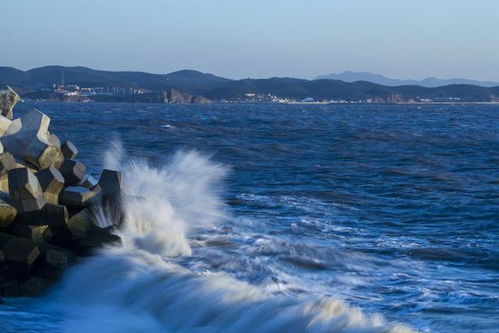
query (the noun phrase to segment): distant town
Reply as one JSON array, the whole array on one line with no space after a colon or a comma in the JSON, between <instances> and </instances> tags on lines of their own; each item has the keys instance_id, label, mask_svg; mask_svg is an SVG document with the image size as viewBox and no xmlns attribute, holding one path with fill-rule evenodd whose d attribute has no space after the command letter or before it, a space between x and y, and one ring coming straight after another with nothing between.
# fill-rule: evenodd
<instances>
[{"instance_id":1,"label":"distant town","mask_svg":"<svg viewBox=\"0 0 499 333\"><path fill-rule=\"evenodd\" d=\"M8 67L0 67L0 84L11 86L19 91L24 100L43 102L119 102L142 103L200 104L213 103L270 103L293 104L376 104L385 103L390 104L413 103L499 103L499 87L485 87L473 85L457 84L435 87L424 87L415 85L395 86L387 86L365 81L347 82L330 79L321 79L311 80L288 78L251 79L233 80L191 70L184 70L168 74L156 74L137 72L116 72L95 70L84 67L47 66L26 71Z\"/></svg>"},{"instance_id":2,"label":"distant town","mask_svg":"<svg viewBox=\"0 0 499 333\"><path fill-rule=\"evenodd\" d=\"M312 97L308 97L301 99L282 97L270 94L254 93L244 93L243 95L233 99L223 99L216 101L222 103L270 103L293 104L368 104L391 103L459 103L463 101L460 97L426 98L412 98L406 99L401 96L391 96L389 100L378 98L371 98L354 100L338 99L315 99ZM46 98L36 98L37 102L50 101L79 102L95 102L101 100L103 96L108 101L114 98L119 99L133 99L132 96L137 95L148 96L156 92L142 88L120 87L115 86L107 87L83 87L73 84L66 85L62 84L53 84L53 89L51 92L57 95ZM161 103L190 103L189 98L185 98L185 94L173 88L162 92L162 96ZM213 101L206 99L203 102L208 103Z\"/></svg>"}]
</instances>

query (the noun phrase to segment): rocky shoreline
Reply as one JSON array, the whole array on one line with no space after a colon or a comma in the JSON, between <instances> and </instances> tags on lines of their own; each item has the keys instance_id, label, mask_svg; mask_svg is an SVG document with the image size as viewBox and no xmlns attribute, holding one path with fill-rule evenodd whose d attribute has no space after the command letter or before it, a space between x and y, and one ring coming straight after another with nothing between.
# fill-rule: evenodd
<instances>
[{"instance_id":1,"label":"rocky shoreline","mask_svg":"<svg viewBox=\"0 0 499 333\"><path fill-rule=\"evenodd\" d=\"M98 181L87 173L85 165L76 159L78 149L69 141L62 142L57 136L49 131L50 118L36 109L31 110L21 117L14 120L13 108L20 98L10 87L0 92L0 291L0 297L31 297L39 295L61 278L68 266L77 262L79 258L90 255L97 249L106 244L120 242L120 238L113 233L114 229L120 225L122 220L121 203L123 192L120 172L116 170L103 170ZM106 216L109 223L104 223L98 216Z\"/></svg>"}]
</instances>

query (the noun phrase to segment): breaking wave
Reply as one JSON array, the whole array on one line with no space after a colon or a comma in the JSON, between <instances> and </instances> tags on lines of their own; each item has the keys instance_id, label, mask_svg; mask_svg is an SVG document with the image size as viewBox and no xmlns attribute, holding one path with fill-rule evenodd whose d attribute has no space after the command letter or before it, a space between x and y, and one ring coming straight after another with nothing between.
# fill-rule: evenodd
<instances>
[{"instance_id":1,"label":"breaking wave","mask_svg":"<svg viewBox=\"0 0 499 333\"><path fill-rule=\"evenodd\" d=\"M103 249L97 256L86 260L69 271L61 286L54 295L60 311L67 312L64 328L72 332L176 332L304 332L413 332L405 326L388 324L380 315L368 315L336 298L328 297L317 298L292 296L281 293L270 293L259 287L236 279L224 273L196 272L182 266L178 259L186 260L193 253L188 240L199 229L211 228L223 222L226 217L220 193L222 189L221 184L227 172L224 166L211 162L208 157L195 152L178 152L164 168L155 168L140 160L127 160L120 144L114 144L114 149L106 154L106 167L122 169L127 196L124 202L125 221L119 233L123 240L123 245ZM110 221L99 221L104 225Z\"/></svg>"}]
</instances>

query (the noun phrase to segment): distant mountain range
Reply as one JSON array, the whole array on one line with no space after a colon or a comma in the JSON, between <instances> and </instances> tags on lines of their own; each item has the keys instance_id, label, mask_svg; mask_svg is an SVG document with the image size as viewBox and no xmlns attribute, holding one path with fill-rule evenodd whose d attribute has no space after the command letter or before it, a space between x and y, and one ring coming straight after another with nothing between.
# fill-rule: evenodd
<instances>
[{"instance_id":1,"label":"distant mountain range","mask_svg":"<svg viewBox=\"0 0 499 333\"><path fill-rule=\"evenodd\" d=\"M22 88L24 90L34 90L51 88L53 84L60 84L63 77L66 84L74 84L84 87L93 87L112 86L142 88L155 91L158 90L165 90L173 87L179 90L186 91L196 94L210 89L231 80L191 70L183 70L167 74L154 74L142 72L128 71L110 71L96 70L85 67L46 66L25 71L20 70L10 67L0 67L0 84L8 84Z\"/></svg>"},{"instance_id":2,"label":"distant mountain range","mask_svg":"<svg viewBox=\"0 0 499 333\"><path fill-rule=\"evenodd\" d=\"M431 77L421 80L412 80L396 79L385 77L385 76L368 72L357 72L348 71L338 74L331 74L319 76L315 79L327 79L340 80L346 82L366 81L387 86L417 85L425 87L436 87L457 84L475 85L485 87L495 87L499 86L499 82L481 81L460 78L446 79L442 79Z\"/></svg>"},{"instance_id":3,"label":"distant mountain range","mask_svg":"<svg viewBox=\"0 0 499 333\"><path fill-rule=\"evenodd\" d=\"M290 78L249 79L233 80L191 70L184 70L166 74L154 74L141 72L125 71L118 72L97 70L81 67L47 66L24 71L9 67L0 67L0 85L10 85L28 99L44 99L49 94L53 92L52 85L60 83L63 75L65 84L75 84L81 87L126 87L147 89L147 93L141 96L123 97L102 97L101 101L122 101L135 102L164 100L161 96L173 89L181 93L205 97L211 100L244 101L251 100L256 94L260 101L265 101L272 96L299 101L303 99L347 101L383 103L410 102L414 101L463 102L499 102L499 87L484 87L466 84L456 84L431 88L416 85L390 86L365 81L345 82L341 80L327 79L310 80Z\"/></svg>"}]
</instances>

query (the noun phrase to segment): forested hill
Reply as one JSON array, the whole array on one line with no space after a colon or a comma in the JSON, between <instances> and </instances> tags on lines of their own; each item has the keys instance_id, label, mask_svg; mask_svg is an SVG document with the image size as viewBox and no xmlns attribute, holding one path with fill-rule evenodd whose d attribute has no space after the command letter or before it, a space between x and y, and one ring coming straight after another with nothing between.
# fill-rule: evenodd
<instances>
[{"instance_id":1,"label":"forested hill","mask_svg":"<svg viewBox=\"0 0 499 333\"><path fill-rule=\"evenodd\" d=\"M126 71L110 71L96 70L84 67L47 66L24 71L9 67L0 67L0 85L9 85L23 94L52 89L53 84L60 84L63 78L66 85L73 84L82 87L121 87L140 88L152 92L159 92L174 89L183 93L203 96L212 100L243 100L247 94L270 95L288 99L299 100L310 98L317 100L367 101L384 103L428 100L437 101L492 102L499 102L499 87L485 87L461 84L429 88L415 85L387 86L365 81L349 82L328 79L310 80L290 78L251 79L233 80L192 70L183 70L166 74L154 74L142 72Z\"/></svg>"}]
</instances>

